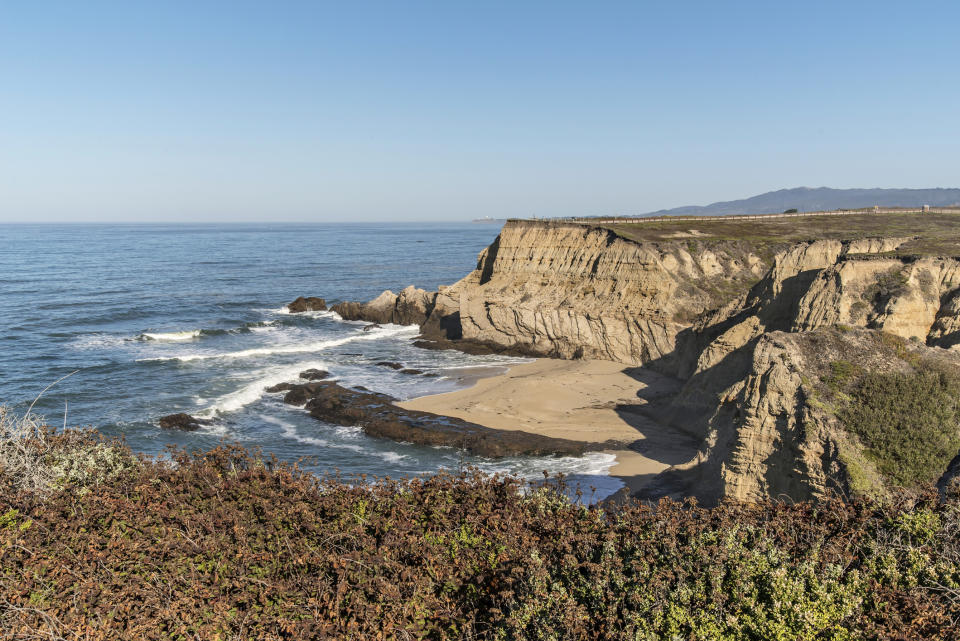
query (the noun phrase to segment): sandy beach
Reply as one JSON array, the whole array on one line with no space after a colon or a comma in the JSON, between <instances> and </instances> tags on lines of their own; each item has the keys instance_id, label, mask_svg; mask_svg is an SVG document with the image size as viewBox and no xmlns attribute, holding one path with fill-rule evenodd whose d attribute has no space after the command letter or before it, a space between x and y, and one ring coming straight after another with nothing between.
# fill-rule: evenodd
<instances>
[{"instance_id":1,"label":"sandy beach","mask_svg":"<svg viewBox=\"0 0 960 641\"><path fill-rule=\"evenodd\" d=\"M631 490L639 489L655 475L672 465L690 460L697 447L689 438L651 420L642 413L643 406L652 399L676 391L677 382L649 371L610 361L539 359L533 362L512 367L506 373L478 380L472 387L454 392L422 397L399 403L401 407L457 417L496 429L521 430L556 437L592 442L619 441L631 447L608 451L618 458L610 473L624 481Z\"/></svg>"}]
</instances>

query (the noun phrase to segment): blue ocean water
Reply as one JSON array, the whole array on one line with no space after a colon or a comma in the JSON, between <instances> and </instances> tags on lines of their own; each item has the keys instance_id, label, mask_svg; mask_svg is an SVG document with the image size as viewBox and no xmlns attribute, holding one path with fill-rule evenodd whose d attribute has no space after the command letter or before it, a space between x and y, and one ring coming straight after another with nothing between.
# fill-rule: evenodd
<instances>
[{"instance_id":1,"label":"blue ocean water","mask_svg":"<svg viewBox=\"0 0 960 641\"><path fill-rule=\"evenodd\" d=\"M494 460L466 456L448 448L431 448L367 437L358 428L322 424L263 388L295 378L301 370L323 368L347 385L362 385L403 399L462 388L479 369L495 372L522 359L413 348L417 327L388 326L364 333L363 323L345 322L331 312L288 314L284 305L300 295L322 296L328 300L369 300L385 289L397 291L410 284L429 289L455 282L475 267L477 254L494 239L500 227L484 224L316 224L296 225L0 225L0 401L22 413L46 386L75 371L40 397L33 410L58 425L88 426L125 438L135 450L158 456L169 442L192 449L210 448L225 438L289 460L311 457L313 470L395 477L427 474L469 463L485 470L542 479L542 471L563 472L585 487L597 487L595 499L617 490L620 482L605 475L613 461L610 455L595 453L582 457L522 457ZM165 431L155 424L159 416L179 411L215 419L212 425L196 432ZM408 376L373 364L383 360L399 361L439 377Z\"/></svg>"}]
</instances>

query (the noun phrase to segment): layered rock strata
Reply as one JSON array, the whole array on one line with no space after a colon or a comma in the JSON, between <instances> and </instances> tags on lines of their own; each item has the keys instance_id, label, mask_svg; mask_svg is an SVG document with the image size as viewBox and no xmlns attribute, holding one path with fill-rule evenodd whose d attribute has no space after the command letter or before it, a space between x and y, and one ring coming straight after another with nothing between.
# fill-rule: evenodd
<instances>
[{"instance_id":1,"label":"layered rock strata","mask_svg":"<svg viewBox=\"0 0 960 641\"><path fill-rule=\"evenodd\" d=\"M468 351L490 350L568 358L599 358L648 367L685 381L679 394L645 410L655 419L702 440L696 457L663 473L644 490L649 498L692 495L710 503L726 498L753 500L772 497L814 498L832 490L851 492L851 465L874 478L858 444L833 417L810 399L810 381L823 378L828 356L853 351L852 359L880 369L901 362L875 347L882 336L895 335L926 358L960 359L951 348L960 345L960 260L947 256L902 256L896 251L912 238L890 237L808 241L788 246L755 248L742 241L680 238L670 242L634 242L605 229L576 225L512 221L479 257L477 268L458 283L431 293L410 287L397 294L386 292L369 303L341 303L332 308L347 319L421 325L424 345Z\"/></svg>"},{"instance_id":2,"label":"layered rock strata","mask_svg":"<svg viewBox=\"0 0 960 641\"><path fill-rule=\"evenodd\" d=\"M675 335L700 313L737 292L745 291L765 273L765 261L743 243L732 241L707 246L694 239L669 243L638 243L621 238L610 230L579 225L507 222L497 240L479 255L477 268L460 282L431 293L411 286L397 294L387 291L368 303L338 303L331 308L346 319L421 325L424 338L436 342L433 346L570 358L587 356L639 365L672 352Z\"/></svg>"}]
</instances>

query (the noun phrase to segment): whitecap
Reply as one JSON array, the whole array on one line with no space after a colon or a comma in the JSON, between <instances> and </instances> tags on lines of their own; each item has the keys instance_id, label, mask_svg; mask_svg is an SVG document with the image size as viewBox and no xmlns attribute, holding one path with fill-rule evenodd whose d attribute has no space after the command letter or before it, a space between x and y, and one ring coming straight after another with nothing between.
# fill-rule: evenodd
<instances>
[{"instance_id":1,"label":"whitecap","mask_svg":"<svg viewBox=\"0 0 960 641\"><path fill-rule=\"evenodd\" d=\"M254 308L253 311L262 313L267 314L275 314L286 315L291 313L286 305L279 308Z\"/></svg>"},{"instance_id":2,"label":"whitecap","mask_svg":"<svg viewBox=\"0 0 960 641\"><path fill-rule=\"evenodd\" d=\"M199 337L202 330L191 330L175 332L159 333L149 333L145 332L141 334L141 337L146 340L159 341L170 341L177 342L189 340Z\"/></svg>"},{"instance_id":3,"label":"whitecap","mask_svg":"<svg viewBox=\"0 0 960 641\"><path fill-rule=\"evenodd\" d=\"M253 348L231 352L186 354L166 357L153 357L137 359L139 361L158 361L177 360L183 362L214 359L232 359L284 354L309 353L322 351L328 348L362 340L375 340L383 338L407 336L412 337L418 333L419 329L414 326L403 326L389 325L382 328L373 330L369 332L356 333L342 338L298 344L267 347Z\"/></svg>"},{"instance_id":4,"label":"whitecap","mask_svg":"<svg viewBox=\"0 0 960 641\"><path fill-rule=\"evenodd\" d=\"M336 312L332 310L325 310L319 311L315 310L311 310L300 312L291 312L288 306L284 306L279 308L261 308L252 310L265 314L280 315L291 315L318 318L331 318L335 320L343 320L341 316Z\"/></svg>"},{"instance_id":5,"label":"whitecap","mask_svg":"<svg viewBox=\"0 0 960 641\"><path fill-rule=\"evenodd\" d=\"M232 439L240 440L236 434L231 434L226 424L220 423L213 423L211 424L201 426L195 433L211 436L223 437L230 434Z\"/></svg>"},{"instance_id":6,"label":"whitecap","mask_svg":"<svg viewBox=\"0 0 960 641\"><path fill-rule=\"evenodd\" d=\"M338 321L346 322L337 312L330 310L325 310L321 311L307 311L294 313L296 316L314 318L327 318Z\"/></svg>"},{"instance_id":7,"label":"whitecap","mask_svg":"<svg viewBox=\"0 0 960 641\"><path fill-rule=\"evenodd\" d=\"M80 336L72 340L69 344L72 349L83 350L95 350L105 348L114 348L119 347L131 341L129 337L105 334L103 333L94 333Z\"/></svg>"},{"instance_id":8,"label":"whitecap","mask_svg":"<svg viewBox=\"0 0 960 641\"><path fill-rule=\"evenodd\" d=\"M255 326L251 326L247 328L250 332L259 333L264 333L277 331L279 328L273 325L272 322L268 322L261 325Z\"/></svg>"}]
</instances>

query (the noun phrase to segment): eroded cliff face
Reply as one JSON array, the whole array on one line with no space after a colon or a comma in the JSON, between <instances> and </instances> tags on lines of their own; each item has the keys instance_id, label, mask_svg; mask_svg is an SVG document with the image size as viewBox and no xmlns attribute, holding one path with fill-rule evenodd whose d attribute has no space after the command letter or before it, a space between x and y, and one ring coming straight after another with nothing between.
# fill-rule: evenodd
<instances>
[{"instance_id":1,"label":"eroded cliff face","mask_svg":"<svg viewBox=\"0 0 960 641\"><path fill-rule=\"evenodd\" d=\"M694 459L669 471L657 494L692 495L707 504L713 504L722 499L754 501L777 497L798 500L820 498L830 490L847 492L849 485L843 459L853 448L834 417L811 401L809 381L822 375L823 362L811 363L805 356L810 350L810 335L793 335L782 332L772 332L761 336L742 351L742 358L712 366L716 369L726 369L725 376L705 376L702 371L672 403L673 407L685 407L693 387L699 397L710 396L713 400L699 403L700 410L673 417L703 427L703 446Z\"/></svg>"},{"instance_id":2,"label":"eroded cliff face","mask_svg":"<svg viewBox=\"0 0 960 641\"><path fill-rule=\"evenodd\" d=\"M895 484L880 467L868 447L843 419L852 400L842 382L843 376L899 375L908 380L922 372L942 372L951 377L960 376L960 355L955 351L926 345L877 330L835 326L800 332L773 331L762 334L711 367L692 376L677 395L651 411L659 421L683 428L701 440L700 450L690 461L670 468L640 493L645 498L694 496L709 506L725 498L751 502L771 498L801 500L821 498L831 491L847 497L884 496ZM960 457L949 463L955 449L933 467L938 476L946 469L941 485L958 475ZM952 443L960 436L956 423L948 418L939 427ZM897 417L887 414L879 421L891 423L882 429L912 430L913 422L895 428ZM923 407L928 396L906 396L903 406ZM915 441L915 447L929 455L929 431L924 442ZM888 433L890 440L913 439L911 435ZM905 385L902 393L915 394L918 389ZM875 397L870 403L895 406Z\"/></svg>"},{"instance_id":3,"label":"eroded cliff face","mask_svg":"<svg viewBox=\"0 0 960 641\"><path fill-rule=\"evenodd\" d=\"M697 315L754 284L768 268L762 258L737 241L702 244L694 236L669 243L639 243L623 239L609 230L581 225L528 222L508 222L495 242L480 255L476 270L457 283L434 294L408 288L397 297L388 291L366 305L347 303L332 307L346 318L362 318L379 322L412 322L421 324L427 337L513 348L529 353L565 358L601 358L639 365L672 353L678 331L689 326Z\"/></svg>"},{"instance_id":4,"label":"eroded cliff face","mask_svg":"<svg viewBox=\"0 0 960 641\"><path fill-rule=\"evenodd\" d=\"M897 257L890 254L908 239L892 238L851 241L817 241L798 245L777 256L771 269L749 293L725 307L705 315L689 330L679 337L672 370L675 375L686 378L708 369L751 341L769 331L804 332L835 325L875 329L933 346L950 347L960 343L960 261L952 258Z\"/></svg>"},{"instance_id":5,"label":"eroded cliff face","mask_svg":"<svg viewBox=\"0 0 960 641\"><path fill-rule=\"evenodd\" d=\"M738 370L730 373L728 386L701 378L697 384L707 386L698 392L713 394L714 402L701 404L700 411L679 414L674 419L702 425L703 444L698 455L686 464L675 466L651 495L696 496L702 503L713 504L724 498L751 501L783 496L796 499L821 497L831 485L829 479L841 477L837 459L837 431L824 416L808 403L803 391L805 365L801 352L785 333L766 334L754 343L743 361L725 367ZM682 395L672 403L674 407L684 407Z\"/></svg>"},{"instance_id":6,"label":"eroded cliff face","mask_svg":"<svg viewBox=\"0 0 960 641\"><path fill-rule=\"evenodd\" d=\"M880 347L877 336L897 336L913 349L959 361L960 329L960 261L950 257L900 257L895 252L911 238L876 238L811 241L762 252L739 240L701 242L694 234L666 242L634 242L605 229L568 224L511 221L479 259L476 269L459 282L431 293L409 287L398 295L388 292L367 304L342 303L332 308L346 318L421 325L424 337L443 347L481 346L563 358L596 358L649 367L685 381L678 395L648 409L652 418L702 440L697 456L660 474L641 493L644 497L694 496L709 504L725 498L754 501L769 497L816 498L829 491L869 491L879 475L863 455L863 448L812 395L810 381L822 381L830 360L840 354L874 368L909 367Z\"/></svg>"}]
</instances>

